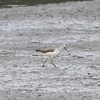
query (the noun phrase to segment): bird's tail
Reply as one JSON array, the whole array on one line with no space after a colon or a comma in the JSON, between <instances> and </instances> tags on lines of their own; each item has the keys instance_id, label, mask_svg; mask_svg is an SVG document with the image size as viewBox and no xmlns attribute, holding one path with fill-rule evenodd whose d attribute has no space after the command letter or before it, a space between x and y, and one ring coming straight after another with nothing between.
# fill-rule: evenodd
<instances>
[{"instance_id":1,"label":"bird's tail","mask_svg":"<svg viewBox=\"0 0 100 100\"><path fill-rule=\"evenodd\" d=\"M34 51L40 52L42 50L37 49Z\"/></svg>"}]
</instances>

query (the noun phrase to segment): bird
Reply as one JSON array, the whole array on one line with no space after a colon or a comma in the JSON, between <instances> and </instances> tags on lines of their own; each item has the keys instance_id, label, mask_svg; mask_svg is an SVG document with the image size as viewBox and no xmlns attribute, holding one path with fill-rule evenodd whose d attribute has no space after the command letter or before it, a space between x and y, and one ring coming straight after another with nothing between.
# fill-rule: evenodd
<instances>
[{"instance_id":1,"label":"bird","mask_svg":"<svg viewBox=\"0 0 100 100\"><path fill-rule=\"evenodd\" d=\"M35 51L39 52L44 55L49 57L51 60L51 65L52 63L55 68L56 66L53 62L53 58L54 58L60 54L61 54L61 53L64 48L67 52L66 45L65 44L61 44L60 47L56 48L47 49L43 50L44 49L40 50L42 49L36 49ZM48 58L43 62L42 68L43 66L44 68L45 63L47 62Z\"/></svg>"}]
</instances>

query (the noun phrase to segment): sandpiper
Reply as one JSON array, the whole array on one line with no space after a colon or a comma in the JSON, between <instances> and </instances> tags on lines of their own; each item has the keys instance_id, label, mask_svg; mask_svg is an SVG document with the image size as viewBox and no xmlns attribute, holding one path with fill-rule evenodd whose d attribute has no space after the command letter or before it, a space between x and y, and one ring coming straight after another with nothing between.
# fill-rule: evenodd
<instances>
[{"instance_id":1,"label":"sandpiper","mask_svg":"<svg viewBox=\"0 0 100 100\"><path fill-rule=\"evenodd\" d=\"M59 48L55 48L43 50L37 49L36 51L41 53L46 56L48 56L51 60L51 64L55 65L53 66L56 67L56 66L53 62L53 58L57 56L62 52L63 48L67 51L66 46L65 48L66 45L65 44L61 44ZM48 59L48 57L44 62L42 67L44 67L45 64Z\"/></svg>"}]
</instances>

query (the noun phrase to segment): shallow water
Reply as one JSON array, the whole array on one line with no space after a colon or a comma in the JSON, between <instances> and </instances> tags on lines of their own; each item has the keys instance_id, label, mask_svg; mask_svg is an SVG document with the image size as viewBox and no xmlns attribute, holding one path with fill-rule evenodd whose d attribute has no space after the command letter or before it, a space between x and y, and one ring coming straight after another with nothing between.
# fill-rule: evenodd
<instances>
[{"instance_id":1,"label":"shallow water","mask_svg":"<svg viewBox=\"0 0 100 100\"><path fill-rule=\"evenodd\" d=\"M37 1L33 0L8 0L10 1L6 0L0 0L0 6L5 5L13 4L16 5L23 5L21 4L30 5L41 4L54 3L58 3L70 1L92 1L90 0L47 0L49 1L45 0L35 0Z\"/></svg>"}]
</instances>

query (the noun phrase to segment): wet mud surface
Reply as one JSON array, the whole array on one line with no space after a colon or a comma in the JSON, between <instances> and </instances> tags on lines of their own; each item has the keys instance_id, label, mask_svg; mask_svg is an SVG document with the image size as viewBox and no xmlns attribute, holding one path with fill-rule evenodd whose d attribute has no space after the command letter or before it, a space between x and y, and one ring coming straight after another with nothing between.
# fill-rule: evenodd
<instances>
[{"instance_id":1,"label":"wet mud surface","mask_svg":"<svg viewBox=\"0 0 100 100\"><path fill-rule=\"evenodd\" d=\"M0 9L0 67L0 97L3 100L100 100L100 1L98 0L93 0L95 1L71 2L56 4L52 4L33 6L14 6L11 8L6 8ZM56 64L57 68L51 65L49 61L46 63L45 67L42 67L43 62L46 58L46 57L36 52L35 53L35 49L54 47L59 47L60 43L65 43L68 50L68 53L64 50L59 56L54 59L54 63Z\"/></svg>"}]
</instances>

